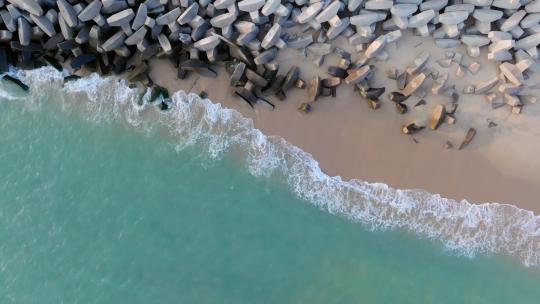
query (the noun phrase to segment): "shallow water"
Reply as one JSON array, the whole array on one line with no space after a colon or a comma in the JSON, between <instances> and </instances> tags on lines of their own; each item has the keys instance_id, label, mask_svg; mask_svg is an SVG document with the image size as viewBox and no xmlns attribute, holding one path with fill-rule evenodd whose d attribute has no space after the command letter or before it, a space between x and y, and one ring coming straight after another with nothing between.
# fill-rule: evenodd
<instances>
[{"instance_id":1,"label":"shallow water","mask_svg":"<svg viewBox=\"0 0 540 304\"><path fill-rule=\"evenodd\" d=\"M53 98L59 97L53 94L38 103L24 98L0 102L0 259L0 303L435 303L537 303L540 293L540 271L537 267L525 268L513 257L477 255L474 259L457 256L457 252L448 252L442 243L419 239L415 235L401 231L370 231L369 227L326 212L298 198L286 183L286 179L254 177L242 163L227 154L221 159L209 160L207 146L196 145L179 151L177 141L159 132L135 132L133 128L115 120L98 119ZM115 111L111 108L97 110L93 105L92 111Z\"/></svg>"}]
</instances>

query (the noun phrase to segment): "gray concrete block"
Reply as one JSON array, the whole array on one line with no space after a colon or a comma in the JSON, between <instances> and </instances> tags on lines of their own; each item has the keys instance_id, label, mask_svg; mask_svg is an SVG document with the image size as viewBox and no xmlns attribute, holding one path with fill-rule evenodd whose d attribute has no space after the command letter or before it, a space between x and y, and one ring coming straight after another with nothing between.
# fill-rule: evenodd
<instances>
[{"instance_id":1,"label":"gray concrete block","mask_svg":"<svg viewBox=\"0 0 540 304\"><path fill-rule=\"evenodd\" d=\"M59 9L60 14L63 16L64 20L69 27L76 27L78 21L76 12L72 5L65 0L57 0L57 4Z\"/></svg>"},{"instance_id":2,"label":"gray concrete block","mask_svg":"<svg viewBox=\"0 0 540 304\"><path fill-rule=\"evenodd\" d=\"M18 18L17 20L19 41L22 46L28 46L30 43L32 36L32 30L29 23L23 18Z\"/></svg>"},{"instance_id":3,"label":"gray concrete block","mask_svg":"<svg viewBox=\"0 0 540 304\"><path fill-rule=\"evenodd\" d=\"M0 11L0 15L4 24L6 27L10 32L14 32L17 30L17 26L16 22L11 16L9 12L5 10L1 10L3 11Z\"/></svg>"},{"instance_id":4,"label":"gray concrete block","mask_svg":"<svg viewBox=\"0 0 540 304\"><path fill-rule=\"evenodd\" d=\"M158 41L161 47L166 54L171 54L172 52L172 47L169 40L165 34L160 34L158 37Z\"/></svg>"},{"instance_id":5,"label":"gray concrete block","mask_svg":"<svg viewBox=\"0 0 540 304\"><path fill-rule=\"evenodd\" d=\"M43 15L39 16L38 16L31 14L30 16L33 22L46 34L50 37L54 36L56 33L54 26L50 20L44 16Z\"/></svg>"},{"instance_id":6,"label":"gray concrete block","mask_svg":"<svg viewBox=\"0 0 540 304\"><path fill-rule=\"evenodd\" d=\"M99 14L102 7L102 3L98 0L95 0L92 2L85 8L79 13L78 18L83 22L87 22L93 19Z\"/></svg>"},{"instance_id":7,"label":"gray concrete block","mask_svg":"<svg viewBox=\"0 0 540 304\"><path fill-rule=\"evenodd\" d=\"M64 17L61 13L59 16L59 24L61 31L62 34L66 40L74 39L73 38L74 33L72 28L68 26L65 20L64 21Z\"/></svg>"},{"instance_id":8,"label":"gray concrete block","mask_svg":"<svg viewBox=\"0 0 540 304\"><path fill-rule=\"evenodd\" d=\"M90 27L89 26L85 26L79 31L75 37L75 41L76 43L81 45L86 43L88 42L90 38L90 33L89 35L90 29Z\"/></svg>"},{"instance_id":9,"label":"gray concrete block","mask_svg":"<svg viewBox=\"0 0 540 304\"><path fill-rule=\"evenodd\" d=\"M122 32L124 31L118 31L106 40L101 47L102 47L104 51L108 52L118 48L122 46L126 38L126 35Z\"/></svg>"},{"instance_id":10,"label":"gray concrete block","mask_svg":"<svg viewBox=\"0 0 540 304\"><path fill-rule=\"evenodd\" d=\"M58 22L58 12L56 10L52 9L50 9L45 15L46 18L53 24L57 24Z\"/></svg>"},{"instance_id":11,"label":"gray concrete block","mask_svg":"<svg viewBox=\"0 0 540 304\"><path fill-rule=\"evenodd\" d=\"M249 12L253 12L258 10L264 6L265 2L265 0L243 0L238 2L238 9L242 11Z\"/></svg>"},{"instance_id":12,"label":"gray concrete block","mask_svg":"<svg viewBox=\"0 0 540 304\"><path fill-rule=\"evenodd\" d=\"M118 26L120 27L126 24L129 24L131 21L135 16L135 15L134 11L130 8L116 13L110 16L106 19L109 26Z\"/></svg>"},{"instance_id":13,"label":"gray concrete block","mask_svg":"<svg viewBox=\"0 0 540 304\"><path fill-rule=\"evenodd\" d=\"M227 13L216 16L210 19L210 24L215 27L219 28L223 28L232 25L236 18L237 17L235 13Z\"/></svg>"},{"instance_id":14,"label":"gray concrete block","mask_svg":"<svg viewBox=\"0 0 540 304\"><path fill-rule=\"evenodd\" d=\"M147 12L148 14L147 6L143 3L138 7L137 12L134 19L133 20L132 24L132 28L133 30L137 30L146 23L145 22L147 18Z\"/></svg>"},{"instance_id":15,"label":"gray concrete block","mask_svg":"<svg viewBox=\"0 0 540 304\"><path fill-rule=\"evenodd\" d=\"M212 35L198 41L194 43L194 47L201 51L208 51L213 49L218 46L221 41L219 37L217 36Z\"/></svg>"},{"instance_id":16,"label":"gray concrete block","mask_svg":"<svg viewBox=\"0 0 540 304\"><path fill-rule=\"evenodd\" d=\"M124 43L127 45L136 45L141 41L143 40L146 35L147 31L147 27L143 26L136 31L126 39Z\"/></svg>"},{"instance_id":17,"label":"gray concrete block","mask_svg":"<svg viewBox=\"0 0 540 304\"><path fill-rule=\"evenodd\" d=\"M15 5L21 9L26 11L33 15L40 16L44 14L44 12L40 5L38 1L32 0L9 0L7 1Z\"/></svg>"},{"instance_id":18,"label":"gray concrete block","mask_svg":"<svg viewBox=\"0 0 540 304\"><path fill-rule=\"evenodd\" d=\"M192 21L197 15L197 13L199 9L199 5L195 2L191 5L178 17L177 22L181 25L187 24L188 23Z\"/></svg>"},{"instance_id":19,"label":"gray concrete block","mask_svg":"<svg viewBox=\"0 0 540 304\"><path fill-rule=\"evenodd\" d=\"M171 24L171 23L176 21L176 20L180 15L181 12L179 7L176 8L156 18L156 23L159 25L166 25Z\"/></svg>"}]
</instances>

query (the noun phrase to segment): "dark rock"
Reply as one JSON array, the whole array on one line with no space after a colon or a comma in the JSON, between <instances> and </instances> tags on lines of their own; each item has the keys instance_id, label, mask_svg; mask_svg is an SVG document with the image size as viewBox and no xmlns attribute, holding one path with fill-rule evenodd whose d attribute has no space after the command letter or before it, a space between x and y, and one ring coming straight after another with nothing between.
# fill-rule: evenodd
<instances>
[{"instance_id":1,"label":"dark rock","mask_svg":"<svg viewBox=\"0 0 540 304\"><path fill-rule=\"evenodd\" d=\"M326 96L324 97L332 96L332 88L328 88L323 86L321 86L321 89L320 96ZM321 83L322 85L322 82Z\"/></svg>"},{"instance_id":2,"label":"dark rock","mask_svg":"<svg viewBox=\"0 0 540 304\"><path fill-rule=\"evenodd\" d=\"M87 54L78 55L80 56L75 57L71 63L71 66L74 70L78 70L79 69L84 65L94 61L98 58L97 57L95 54L89 53L85 53Z\"/></svg>"},{"instance_id":3,"label":"dark rock","mask_svg":"<svg viewBox=\"0 0 540 304\"><path fill-rule=\"evenodd\" d=\"M3 79L8 81L18 86L22 89L27 92L29 91L29 86L24 83L20 80L16 78L9 75L5 75L4 74Z\"/></svg>"},{"instance_id":4,"label":"dark rock","mask_svg":"<svg viewBox=\"0 0 540 304\"><path fill-rule=\"evenodd\" d=\"M265 70L262 75L262 77L266 79L268 83L271 83L276 78L278 74L278 70L277 69L275 70L265 69Z\"/></svg>"},{"instance_id":5,"label":"dark rock","mask_svg":"<svg viewBox=\"0 0 540 304\"><path fill-rule=\"evenodd\" d=\"M285 76L283 75L278 75L270 84L270 85L265 88L262 92L263 97L264 96L268 96L273 94L277 96L279 98L283 96L285 96L283 89L282 90L284 79L285 81Z\"/></svg>"},{"instance_id":6,"label":"dark rock","mask_svg":"<svg viewBox=\"0 0 540 304\"><path fill-rule=\"evenodd\" d=\"M52 66L59 71L62 71L63 69L62 65L61 65L57 59L53 57L48 55L44 55L43 58L44 61L48 64Z\"/></svg>"},{"instance_id":7,"label":"dark rock","mask_svg":"<svg viewBox=\"0 0 540 304\"><path fill-rule=\"evenodd\" d=\"M402 131L404 134L411 135L416 133L425 128L424 126L420 126L416 125L417 124L413 122L407 124L402 127Z\"/></svg>"},{"instance_id":8,"label":"dark rock","mask_svg":"<svg viewBox=\"0 0 540 304\"><path fill-rule=\"evenodd\" d=\"M171 109L172 107L172 100L169 98L164 98L158 106L161 111L167 111Z\"/></svg>"},{"instance_id":9,"label":"dark rock","mask_svg":"<svg viewBox=\"0 0 540 304\"><path fill-rule=\"evenodd\" d=\"M201 60L197 59L189 59L180 63L180 67L185 70L192 71L199 69L205 69L209 68L209 65Z\"/></svg>"},{"instance_id":10,"label":"dark rock","mask_svg":"<svg viewBox=\"0 0 540 304\"><path fill-rule=\"evenodd\" d=\"M46 50L53 50L57 48L59 43L63 42L65 40L63 35L61 34L63 33L57 33L46 41L43 47Z\"/></svg>"},{"instance_id":11,"label":"dark rock","mask_svg":"<svg viewBox=\"0 0 540 304\"><path fill-rule=\"evenodd\" d=\"M6 50L4 46L0 46L0 73L3 73L8 71L8 61L7 54Z\"/></svg>"},{"instance_id":12,"label":"dark rock","mask_svg":"<svg viewBox=\"0 0 540 304\"><path fill-rule=\"evenodd\" d=\"M407 96L399 92L391 92L389 96L389 99L394 102L398 103L402 103L403 102L409 98L409 96Z\"/></svg>"},{"instance_id":13,"label":"dark rock","mask_svg":"<svg viewBox=\"0 0 540 304\"><path fill-rule=\"evenodd\" d=\"M34 68L40 68L48 66L48 64L43 60L41 59L43 58L38 58L34 60Z\"/></svg>"},{"instance_id":14,"label":"dark rock","mask_svg":"<svg viewBox=\"0 0 540 304\"><path fill-rule=\"evenodd\" d=\"M360 89L360 93L362 97L369 99L379 99L380 96L385 92L385 88L383 87L379 88L369 88L366 90L362 88Z\"/></svg>"},{"instance_id":15,"label":"dark rock","mask_svg":"<svg viewBox=\"0 0 540 304\"><path fill-rule=\"evenodd\" d=\"M65 83L70 81L74 81L80 79L81 77L82 76L74 75L67 75L69 76L65 76L63 80L64 82Z\"/></svg>"},{"instance_id":16,"label":"dark rock","mask_svg":"<svg viewBox=\"0 0 540 304\"><path fill-rule=\"evenodd\" d=\"M63 51L65 52L69 52L70 51L76 47L77 47L77 45L74 40L68 40L57 44L58 48Z\"/></svg>"},{"instance_id":17,"label":"dark rock","mask_svg":"<svg viewBox=\"0 0 540 304\"><path fill-rule=\"evenodd\" d=\"M21 51L19 59L18 66L24 69L33 69L37 67L36 62L33 57L31 52L27 51Z\"/></svg>"},{"instance_id":18,"label":"dark rock","mask_svg":"<svg viewBox=\"0 0 540 304\"><path fill-rule=\"evenodd\" d=\"M475 128L469 128L464 139L460 145L458 149L459 150L461 150L467 146L474 138L477 132Z\"/></svg>"},{"instance_id":19,"label":"dark rock","mask_svg":"<svg viewBox=\"0 0 540 304\"><path fill-rule=\"evenodd\" d=\"M43 47L39 44L35 43L29 43L29 44L25 46L21 45L19 41L11 41L10 43L11 49L20 51L31 52L41 52L43 51Z\"/></svg>"},{"instance_id":20,"label":"dark rock","mask_svg":"<svg viewBox=\"0 0 540 304\"><path fill-rule=\"evenodd\" d=\"M166 99L170 97L167 89L158 85L155 85L152 89L151 94L149 100L150 104L151 103L155 102L160 96L162 99Z\"/></svg>"}]
</instances>

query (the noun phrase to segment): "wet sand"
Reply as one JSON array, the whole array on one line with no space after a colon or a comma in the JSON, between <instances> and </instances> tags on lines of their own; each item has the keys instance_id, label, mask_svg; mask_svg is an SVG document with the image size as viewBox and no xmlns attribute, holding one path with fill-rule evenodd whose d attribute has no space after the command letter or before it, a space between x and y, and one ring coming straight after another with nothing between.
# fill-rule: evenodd
<instances>
[{"instance_id":1,"label":"wet sand","mask_svg":"<svg viewBox=\"0 0 540 304\"><path fill-rule=\"evenodd\" d=\"M194 74L183 80L176 79L176 70L166 61L156 60L152 62L151 77L157 84L167 87L170 91L183 90L195 93L207 91L209 99L239 111L245 116L253 119L255 127L269 135L278 135L313 155L327 174L341 176L346 179L355 178L371 182L382 182L396 188L407 189L423 189L450 198L480 203L487 202L510 203L539 214L540 180L540 104L526 104L521 115L512 115L508 106L493 110L482 96L460 94L463 87L466 83L473 84L497 75L497 65L484 59L485 53L475 59L484 65L478 74L459 78L455 76L456 64L448 69L443 68L434 62L444 56L444 51L434 47L433 41L406 35L398 45L389 45L390 60L386 62L376 62L375 86L385 86L387 90L381 99L383 103L381 109L371 110L364 99L348 85L338 87L337 98L322 97L313 104L313 111L309 114L300 113L297 109L301 103L307 101L307 91L294 88L287 92L287 101L280 101L273 97L268 98L277 105L275 110L262 102L258 103L254 110L241 99L233 95L233 90L229 85L229 75L221 67L217 79L205 78ZM387 67L396 66L402 70L424 49L433 54L429 65L441 72L448 71L460 95L459 107L456 116L456 125L443 124L437 131L426 129L415 135L416 143L411 136L401 134L401 125L411 121L424 121L435 104L451 102L449 97L429 94L425 99L428 105L414 110L413 106L420 98L413 96L406 102L409 106L409 113L401 115L396 112L394 104L388 100L387 94L395 89L395 81L387 79L384 72ZM301 67L303 79L307 81L317 74L324 78L326 67L337 63L338 57L330 54L321 68L315 67L309 57L305 59L293 50L284 50L280 56L281 67L286 69L293 64ZM478 134L472 143L462 151L456 150L469 127L476 127ZM474 60L466 56L464 48L456 48L464 54L464 62L469 63ZM454 149L444 149L445 141L452 141ZM488 119L497 123L498 127L488 128ZM531 91L532 95L539 96L539 91ZM353 60L362 55L353 55ZM345 48L343 41L337 41Z\"/></svg>"}]
</instances>

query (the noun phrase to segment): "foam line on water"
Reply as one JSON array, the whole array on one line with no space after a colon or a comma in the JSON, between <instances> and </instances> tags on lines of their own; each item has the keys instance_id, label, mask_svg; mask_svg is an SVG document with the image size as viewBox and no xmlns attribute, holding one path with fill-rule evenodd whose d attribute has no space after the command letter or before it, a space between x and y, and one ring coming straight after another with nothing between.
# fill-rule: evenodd
<instances>
[{"instance_id":1,"label":"foam line on water","mask_svg":"<svg viewBox=\"0 0 540 304\"><path fill-rule=\"evenodd\" d=\"M143 97L143 105L139 104L140 92L127 86L126 82L116 77L101 77L96 74L63 84L63 74L48 67L30 71L11 71L31 86L31 98L26 102L37 103L47 100L59 100L69 106L78 105L83 111L86 118L98 121L105 120L117 120L148 132L165 130L175 137L176 147L180 150L194 145L201 146L208 159L218 159L231 151L239 151L245 160L247 169L254 176L279 176L286 179L292 191L299 197L333 214L342 215L371 229L392 229L399 228L412 231L421 236L442 241L446 248L466 256L473 256L477 254L507 254L517 257L525 266L540 266L540 217L531 212L509 204L491 203L473 204L465 200L457 201L421 190L406 190L394 189L382 183L369 183L359 180L344 180L338 176L329 176L322 171L317 161L308 153L277 136L267 136L253 126L252 120L244 117L236 110L224 108L219 104L182 91L177 92L172 96L173 106L170 111L162 112L148 103L149 89ZM42 98L57 94L57 98Z\"/></svg>"}]
</instances>

